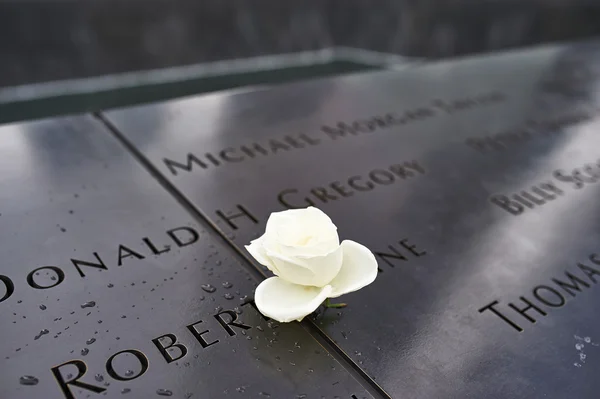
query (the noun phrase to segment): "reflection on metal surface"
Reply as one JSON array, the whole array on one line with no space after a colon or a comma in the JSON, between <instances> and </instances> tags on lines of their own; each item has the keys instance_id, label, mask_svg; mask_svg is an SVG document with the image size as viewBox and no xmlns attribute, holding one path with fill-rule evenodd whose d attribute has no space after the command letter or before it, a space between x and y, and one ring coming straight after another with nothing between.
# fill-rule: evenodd
<instances>
[{"instance_id":1,"label":"reflection on metal surface","mask_svg":"<svg viewBox=\"0 0 600 399\"><path fill-rule=\"evenodd\" d=\"M243 397L321 397L372 397L300 326L267 322L254 308L250 299L257 283L216 235L197 223L92 117L75 117L0 127L0 240L3 250L0 271L1 356L0 398L56 398L117 397L124 393L136 398L161 396L214 398L232 395Z\"/></svg>"},{"instance_id":2,"label":"reflection on metal surface","mask_svg":"<svg viewBox=\"0 0 600 399\"><path fill-rule=\"evenodd\" d=\"M598 136L598 94L600 46L589 44L548 48L432 64L399 72L381 72L288 86L262 92L223 97L219 102L197 98L110 112L105 115L128 140L197 207L209 215L239 247L260 234L271 211L315 204L333 218L342 237L362 242L376 253L382 273L374 284L345 298L349 308L317 314L314 322L392 397L595 397L600 356L591 346L583 364L574 346L584 339L599 340L600 326L595 320L593 304L600 300L600 290L595 286L600 275L600 253L597 197L600 193L600 140ZM300 134L309 138L313 144L299 141Z\"/></svg>"}]
</instances>

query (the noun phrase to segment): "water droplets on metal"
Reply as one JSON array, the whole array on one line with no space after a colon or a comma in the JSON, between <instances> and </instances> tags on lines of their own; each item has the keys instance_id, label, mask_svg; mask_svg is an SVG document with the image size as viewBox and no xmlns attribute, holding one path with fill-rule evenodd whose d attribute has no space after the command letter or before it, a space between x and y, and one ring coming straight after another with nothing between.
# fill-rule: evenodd
<instances>
[{"instance_id":1,"label":"water droplets on metal","mask_svg":"<svg viewBox=\"0 0 600 399\"><path fill-rule=\"evenodd\" d=\"M81 353L82 356L84 356L88 354L89 353L89 349L87 348L83 348L85 349L82 349L80 353Z\"/></svg>"},{"instance_id":2,"label":"water droplets on metal","mask_svg":"<svg viewBox=\"0 0 600 399\"><path fill-rule=\"evenodd\" d=\"M156 393L161 396L172 396L173 392L167 389L157 389Z\"/></svg>"},{"instance_id":3,"label":"water droplets on metal","mask_svg":"<svg viewBox=\"0 0 600 399\"><path fill-rule=\"evenodd\" d=\"M201 287L205 292L212 293L216 291L216 288L210 284L202 284Z\"/></svg>"},{"instance_id":4,"label":"water droplets on metal","mask_svg":"<svg viewBox=\"0 0 600 399\"><path fill-rule=\"evenodd\" d=\"M82 310L84 308L94 307L96 305L95 301L90 301L86 302L82 304L81 305Z\"/></svg>"},{"instance_id":5,"label":"water droplets on metal","mask_svg":"<svg viewBox=\"0 0 600 399\"><path fill-rule=\"evenodd\" d=\"M48 329L45 329L41 330L39 334L34 337L34 340L38 340L40 337L49 333L49 330Z\"/></svg>"},{"instance_id":6,"label":"water droplets on metal","mask_svg":"<svg viewBox=\"0 0 600 399\"><path fill-rule=\"evenodd\" d=\"M86 344L89 345L93 344L96 340L95 338L91 338L87 340L86 339Z\"/></svg>"},{"instance_id":7,"label":"water droplets on metal","mask_svg":"<svg viewBox=\"0 0 600 399\"><path fill-rule=\"evenodd\" d=\"M27 386L37 385L39 381L36 377L28 375L25 375L20 377L19 381L21 385L29 385Z\"/></svg>"},{"instance_id":8,"label":"water droplets on metal","mask_svg":"<svg viewBox=\"0 0 600 399\"><path fill-rule=\"evenodd\" d=\"M43 304L42 304L38 307L42 310L46 310L48 308Z\"/></svg>"},{"instance_id":9,"label":"water droplets on metal","mask_svg":"<svg viewBox=\"0 0 600 399\"><path fill-rule=\"evenodd\" d=\"M234 296L233 295L229 293L225 293L224 296L225 299L230 300L234 299Z\"/></svg>"}]
</instances>

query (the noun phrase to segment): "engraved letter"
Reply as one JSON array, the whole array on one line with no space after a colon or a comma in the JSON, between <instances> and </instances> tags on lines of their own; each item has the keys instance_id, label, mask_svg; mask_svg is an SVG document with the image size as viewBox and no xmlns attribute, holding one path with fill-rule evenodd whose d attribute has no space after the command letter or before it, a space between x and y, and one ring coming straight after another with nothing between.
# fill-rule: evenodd
<instances>
[{"instance_id":1,"label":"engraved letter","mask_svg":"<svg viewBox=\"0 0 600 399\"><path fill-rule=\"evenodd\" d=\"M173 175L177 175L178 171L175 169L178 168L190 172L191 172L193 164L195 163L204 169L206 169L208 166L197 158L194 154L190 153L187 156L187 164L181 164L181 163L164 158L163 160L165 164Z\"/></svg>"},{"instance_id":2,"label":"engraved letter","mask_svg":"<svg viewBox=\"0 0 600 399\"><path fill-rule=\"evenodd\" d=\"M177 342L177 337L173 334L167 334L151 340L155 345L168 363L178 360L185 356L187 353L187 348L182 344ZM180 353L178 357L174 357L166 350L173 347L180 349ZM160 342L164 338L168 338L172 341L166 346L163 346L163 343Z\"/></svg>"},{"instance_id":3,"label":"engraved letter","mask_svg":"<svg viewBox=\"0 0 600 399\"><path fill-rule=\"evenodd\" d=\"M138 259L142 259L146 258L142 255L123 245L119 245L118 254L118 266L122 266L122 260L125 258L133 256L134 257Z\"/></svg>"},{"instance_id":4,"label":"engraved letter","mask_svg":"<svg viewBox=\"0 0 600 399\"><path fill-rule=\"evenodd\" d=\"M548 314L535 305L527 299L521 295L520 299L528 305L524 308L520 309L515 306L515 305L511 303L507 304L514 310L520 314L532 323L535 323L536 321L533 317L529 316L526 312L531 309L535 310L542 315L545 316ZM536 292L534 289L534 294L537 298Z\"/></svg>"},{"instance_id":5,"label":"engraved letter","mask_svg":"<svg viewBox=\"0 0 600 399\"><path fill-rule=\"evenodd\" d=\"M565 299L559 292L552 288L547 286L542 285L534 288L533 293L534 296L541 302L549 306L554 307L560 307L564 305L566 301ZM549 291L557 297L558 297L559 302L558 303L552 302L544 298L542 298L539 292L539 291L543 289Z\"/></svg>"},{"instance_id":6,"label":"engraved letter","mask_svg":"<svg viewBox=\"0 0 600 399\"><path fill-rule=\"evenodd\" d=\"M71 391L69 385L71 385L83 389L89 390L95 393L100 393L106 390L106 388L104 388L78 381L78 380L84 376L87 370L86 364L80 360L72 360L51 368L53 375L57 381L64 395L68 399L75 399L75 397ZM78 373L76 377L69 380L70 381L65 381L59 370L62 367L67 365L74 365L77 367Z\"/></svg>"},{"instance_id":7,"label":"engraved letter","mask_svg":"<svg viewBox=\"0 0 600 399\"><path fill-rule=\"evenodd\" d=\"M569 294L574 297L576 295L570 290L575 290L581 292L579 284L583 285L584 287L589 288L589 284L569 272L565 272L565 274L569 279L571 284L557 279L553 277L552 281L565 290Z\"/></svg>"},{"instance_id":8,"label":"engraved letter","mask_svg":"<svg viewBox=\"0 0 600 399\"><path fill-rule=\"evenodd\" d=\"M183 247L194 243L199 239L199 234L193 229L189 227L181 227L173 229L167 231L167 233L179 247ZM191 238L187 240L189 241L184 242L175 234L173 233L177 231L184 231L188 232L191 236Z\"/></svg>"},{"instance_id":9,"label":"engraved letter","mask_svg":"<svg viewBox=\"0 0 600 399\"><path fill-rule=\"evenodd\" d=\"M201 332L200 332L194 327L197 325L203 322L201 320L197 322L186 326L188 329L192 334L200 343L203 348L210 346L219 342L219 340L216 340L212 342L209 343L201 336L209 332L209 330L205 330Z\"/></svg>"},{"instance_id":10,"label":"engraved letter","mask_svg":"<svg viewBox=\"0 0 600 399\"><path fill-rule=\"evenodd\" d=\"M500 207L510 213L514 215L518 215L522 213L524 208L520 205L511 200L507 197L503 195L495 195L490 198L490 202Z\"/></svg>"},{"instance_id":11,"label":"engraved letter","mask_svg":"<svg viewBox=\"0 0 600 399\"><path fill-rule=\"evenodd\" d=\"M87 266L107 270L107 268L99 256L95 251L94 255L98 261L98 263L89 262L87 261L83 261L75 259L71 259L72 262L78 271L81 277L84 277L85 275L81 269L80 266Z\"/></svg>"},{"instance_id":12,"label":"engraved letter","mask_svg":"<svg viewBox=\"0 0 600 399\"><path fill-rule=\"evenodd\" d=\"M51 288L58 285L63 281L65 277L64 272L60 268L53 266L46 266L35 269L28 274L26 279L29 285L34 288L39 289L44 289ZM35 273L39 271L44 269L48 269L53 271L57 276L56 282L51 285L45 286L41 286L34 281L33 277Z\"/></svg>"},{"instance_id":13,"label":"engraved letter","mask_svg":"<svg viewBox=\"0 0 600 399\"><path fill-rule=\"evenodd\" d=\"M233 326L246 330L250 329L251 327L240 323L236 323L238 315L233 311L229 310L225 310L220 312L214 316L217 320L223 327L227 331L230 336L236 335L235 331L230 327ZM228 322L224 321L221 315L228 314L232 319Z\"/></svg>"},{"instance_id":14,"label":"engraved letter","mask_svg":"<svg viewBox=\"0 0 600 399\"><path fill-rule=\"evenodd\" d=\"M483 307L478 310L479 313L483 313L484 311L489 310L519 332L522 332L523 330L521 327L512 321L506 316L501 313L501 312L494 308L498 303L497 299L489 304Z\"/></svg>"},{"instance_id":15,"label":"engraved letter","mask_svg":"<svg viewBox=\"0 0 600 399\"><path fill-rule=\"evenodd\" d=\"M132 380L141 376L148 370L149 364L147 357L140 351L133 349L128 350L124 350L116 353L109 358L106 363L106 369L108 374L113 378L119 381L127 381ZM131 376L122 376L117 373L114 369L112 364L114 359L119 355L124 353L129 353L135 356L140 363L141 367L140 371L136 374Z\"/></svg>"},{"instance_id":16,"label":"engraved letter","mask_svg":"<svg viewBox=\"0 0 600 399\"><path fill-rule=\"evenodd\" d=\"M226 215L220 210L216 210L216 214L224 220L233 230L237 230L239 228L231 220L241 217L247 217L251 220L256 224L258 223L258 219L251 214L248 210L241 205L237 204L237 208L242 212L228 216Z\"/></svg>"},{"instance_id":17,"label":"engraved letter","mask_svg":"<svg viewBox=\"0 0 600 399\"><path fill-rule=\"evenodd\" d=\"M2 302L7 299L13 294L14 290L14 285L11 279L6 276L2 275L0 275L0 280L4 283L6 291L4 295L1 299L0 297L0 302Z\"/></svg>"}]
</instances>

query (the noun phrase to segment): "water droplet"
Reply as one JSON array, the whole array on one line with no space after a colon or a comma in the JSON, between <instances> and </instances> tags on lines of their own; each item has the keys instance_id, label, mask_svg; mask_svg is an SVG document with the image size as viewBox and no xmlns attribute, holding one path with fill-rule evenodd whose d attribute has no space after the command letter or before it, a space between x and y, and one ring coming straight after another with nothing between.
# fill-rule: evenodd
<instances>
[{"instance_id":1,"label":"water droplet","mask_svg":"<svg viewBox=\"0 0 600 399\"><path fill-rule=\"evenodd\" d=\"M242 387L238 387L237 386L236 391L241 393L245 392L245 387L241 386Z\"/></svg>"},{"instance_id":2,"label":"water droplet","mask_svg":"<svg viewBox=\"0 0 600 399\"><path fill-rule=\"evenodd\" d=\"M48 308L44 305L42 304L38 307L42 310L46 310Z\"/></svg>"},{"instance_id":3,"label":"water droplet","mask_svg":"<svg viewBox=\"0 0 600 399\"><path fill-rule=\"evenodd\" d=\"M167 389L159 389L155 392L159 395L162 396L172 396L173 392Z\"/></svg>"},{"instance_id":4,"label":"water droplet","mask_svg":"<svg viewBox=\"0 0 600 399\"><path fill-rule=\"evenodd\" d=\"M584 340L586 343L590 343L591 342L591 338L589 337L585 337Z\"/></svg>"},{"instance_id":5,"label":"water droplet","mask_svg":"<svg viewBox=\"0 0 600 399\"><path fill-rule=\"evenodd\" d=\"M39 334L34 337L34 340L38 340L41 336L49 333L49 330L48 329L45 329L41 330Z\"/></svg>"},{"instance_id":6,"label":"water droplet","mask_svg":"<svg viewBox=\"0 0 600 399\"><path fill-rule=\"evenodd\" d=\"M226 281L222 283L222 286L225 288L230 288L234 285L233 284L227 281Z\"/></svg>"},{"instance_id":7,"label":"water droplet","mask_svg":"<svg viewBox=\"0 0 600 399\"><path fill-rule=\"evenodd\" d=\"M128 393L132 390L128 388L125 388L121 390L121 393L124 394Z\"/></svg>"},{"instance_id":8,"label":"water droplet","mask_svg":"<svg viewBox=\"0 0 600 399\"><path fill-rule=\"evenodd\" d=\"M95 338L91 338L87 340L86 343L88 345L89 345L93 344L96 340Z\"/></svg>"},{"instance_id":9,"label":"water droplet","mask_svg":"<svg viewBox=\"0 0 600 399\"><path fill-rule=\"evenodd\" d=\"M129 377L133 375L134 373L134 371L129 369L129 371L128 369L125 373L125 375Z\"/></svg>"},{"instance_id":10,"label":"water droplet","mask_svg":"<svg viewBox=\"0 0 600 399\"><path fill-rule=\"evenodd\" d=\"M215 308L215 312L219 313L220 312L223 310L222 306L218 306Z\"/></svg>"},{"instance_id":11,"label":"water droplet","mask_svg":"<svg viewBox=\"0 0 600 399\"><path fill-rule=\"evenodd\" d=\"M81 305L82 310L83 308L94 307L96 305L95 301L90 301L86 302L82 304Z\"/></svg>"},{"instance_id":12,"label":"water droplet","mask_svg":"<svg viewBox=\"0 0 600 399\"><path fill-rule=\"evenodd\" d=\"M80 353L81 353L82 356L84 356L88 354L89 353L89 349L85 348L83 349L82 349Z\"/></svg>"},{"instance_id":13,"label":"water droplet","mask_svg":"<svg viewBox=\"0 0 600 399\"><path fill-rule=\"evenodd\" d=\"M18 304L22 303L22 300L18 300L17 303L20 303Z\"/></svg>"},{"instance_id":14,"label":"water droplet","mask_svg":"<svg viewBox=\"0 0 600 399\"><path fill-rule=\"evenodd\" d=\"M232 294L228 293L226 293L225 295L224 293L224 298L228 300L230 300L234 299L234 296Z\"/></svg>"},{"instance_id":15,"label":"water droplet","mask_svg":"<svg viewBox=\"0 0 600 399\"><path fill-rule=\"evenodd\" d=\"M97 323L100 324L102 323L102 320L98 320Z\"/></svg>"},{"instance_id":16,"label":"water droplet","mask_svg":"<svg viewBox=\"0 0 600 399\"><path fill-rule=\"evenodd\" d=\"M257 326L256 329L262 332L265 330L260 326Z\"/></svg>"},{"instance_id":17,"label":"water droplet","mask_svg":"<svg viewBox=\"0 0 600 399\"><path fill-rule=\"evenodd\" d=\"M111 288L115 286L111 283L110 283L106 286L109 288Z\"/></svg>"},{"instance_id":18,"label":"water droplet","mask_svg":"<svg viewBox=\"0 0 600 399\"><path fill-rule=\"evenodd\" d=\"M579 343L578 342L575 346L576 349L580 351L581 350L584 348L584 345Z\"/></svg>"},{"instance_id":19,"label":"water droplet","mask_svg":"<svg viewBox=\"0 0 600 399\"><path fill-rule=\"evenodd\" d=\"M209 293L212 293L216 291L216 288L210 284L202 284L201 287L203 290Z\"/></svg>"},{"instance_id":20,"label":"water droplet","mask_svg":"<svg viewBox=\"0 0 600 399\"><path fill-rule=\"evenodd\" d=\"M26 375L21 377L20 377L19 381L21 385L37 385L39 381L37 377Z\"/></svg>"},{"instance_id":21,"label":"water droplet","mask_svg":"<svg viewBox=\"0 0 600 399\"><path fill-rule=\"evenodd\" d=\"M299 394L295 396L297 397L295 398L299 399L303 399L307 398L307 394Z\"/></svg>"},{"instance_id":22,"label":"water droplet","mask_svg":"<svg viewBox=\"0 0 600 399\"><path fill-rule=\"evenodd\" d=\"M269 393L265 392L260 392L259 394L260 396L271 397L271 395Z\"/></svg>"},{"instance_id":23,"label":"water droplet","mask_svg":"<svg viewBox=\"0 0 600 399\"><path fill-rule=\"evenodd\" d=\"M99 374L99 373L95 375L95 377L96 381L101 382L104 380L104 376L103 378L102 374Z\"/></svg>"}]
</instances>

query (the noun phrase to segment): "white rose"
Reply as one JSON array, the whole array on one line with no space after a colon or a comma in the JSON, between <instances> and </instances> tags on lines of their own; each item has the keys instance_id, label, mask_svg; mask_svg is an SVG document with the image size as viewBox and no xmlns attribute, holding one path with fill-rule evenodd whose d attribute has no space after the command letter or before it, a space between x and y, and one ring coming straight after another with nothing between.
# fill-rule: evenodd
<instances>
[{"instance_id":1,"label":"white rose","mask_svg":"<svg viewBox=\"0 0 600 399\"><path fill-rule=\"evenodd\" d=\"M374 281L378 270L376 259L370 250L364 246L353 241L345 240L340 245L336 227L325 213L314 207L272 213L267 221L265 234L250 243L246 248L255 259L274 273L277 277L268 278L257 287L255 294L255 302L261 313L280 322L299 321L317 309L324 300L337 297L360 289Z\"/></svg>"}]
</instances>

